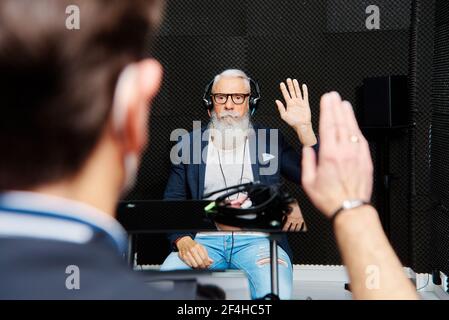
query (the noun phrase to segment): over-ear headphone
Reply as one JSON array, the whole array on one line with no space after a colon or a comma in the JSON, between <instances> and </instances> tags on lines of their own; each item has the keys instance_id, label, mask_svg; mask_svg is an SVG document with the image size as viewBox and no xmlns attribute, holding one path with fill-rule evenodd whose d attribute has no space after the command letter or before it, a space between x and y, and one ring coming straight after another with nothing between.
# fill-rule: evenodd
<instances>
[{"instance_id":1,"label":"over-ear headphone","mask_svg":"<svg viewBox=\"0 0 449 320\"><path fill-rule=\"evenodd\" d=\"M261 98L259 86L257 82L250 78L247 79L250 83L250 85L251 91L249 99L249 108L250 114L252 117L255 113L259 104ZM203 97L203 104L206 110L207 111L211 111L213 107L213 103L211 95L212 88L214 83L214 79L206 86L205 91Z\"/></svg>"},{"instance_id":2,"label":"over-ear headphone","mask_svg":"<svg viewBox=\"0 0 449 320\"><path fill-rule=\"evenodd\" d=\"M223 189L204 195L204 199L216 194L225 191L232 190L224 195L219 197L205 208L206 215L219 223L244 228L255 228L269 230L279 230L282 226L283 220L286 215L290 213L290 206L295 200L286 192L282 190L280 185L265 185L257 182L238 185ZM230 205L229 196L241 192L246 192L251 203L250 208L235 208Z\"/></svg>"}]
</instances>

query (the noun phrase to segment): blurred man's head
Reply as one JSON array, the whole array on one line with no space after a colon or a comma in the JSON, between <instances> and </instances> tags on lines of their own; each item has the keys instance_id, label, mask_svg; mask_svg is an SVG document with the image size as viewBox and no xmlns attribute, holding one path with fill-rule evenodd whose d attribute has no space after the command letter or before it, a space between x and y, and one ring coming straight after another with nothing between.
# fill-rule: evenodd
<instances>
[{"instance_id":1,"label":"blurred man's head","mask_svg":"<svg viewBox=\"0 0 449 320\"><path fill-rule=\"evenodd\" d=\"M161 0L1 0L0 8L0 190L36 190L50 186L66 187L69 182L87 190L91 187L92 197L100 196L95 183L104 183L104 192L118 193L135 172L139 157L147 141L147 121L149 113L149 103L158 91L162 74L161 66L154 60L144 59L144 52L161 19ZM79 6L80 14L80 30L70 30L66 28L67 8L71 5Z\"/></svg>"}]
</instances>

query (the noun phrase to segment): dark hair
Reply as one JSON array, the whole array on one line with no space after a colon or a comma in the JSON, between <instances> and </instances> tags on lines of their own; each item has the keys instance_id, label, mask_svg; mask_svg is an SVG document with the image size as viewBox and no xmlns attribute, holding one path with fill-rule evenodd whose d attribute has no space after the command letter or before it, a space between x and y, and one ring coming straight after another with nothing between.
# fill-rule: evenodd
<instances>
[{"instance_id":1,"label":"dark hair","mask_svg":"<svg viewBox=\"0 0 449 320\"><path fill-rule=\"evenodd\" d=\"M0 190L24 190L72 176L79 171L98 141L104 129L110 114L115 86L121 71L127 64L141 59L154 31L151 19L153 7L158 0L0 0ZM66 28L66 8L70 5L76 5L80 10L80 30L70 30Z\"/></svg>"}]
</instances>

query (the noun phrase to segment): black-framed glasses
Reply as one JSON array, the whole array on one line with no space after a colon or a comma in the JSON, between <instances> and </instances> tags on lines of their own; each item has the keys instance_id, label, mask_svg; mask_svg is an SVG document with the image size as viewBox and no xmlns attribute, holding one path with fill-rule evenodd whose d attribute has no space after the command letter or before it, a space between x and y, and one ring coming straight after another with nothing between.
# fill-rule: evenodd
<instances>
[{"instance_id":1,"label":"black-framed glasses","mask_svg":"<svg viewBox=\"0 0 449 320\"><path fill-rule=\"evenodd\" d=\"M215 93L217 94L212 94L213 99L216 104L226 104L228 100L228 97L231 96L231 98L234 104L239 105L243 104L245 102L246 98L250 96L250 94L233 93L231 94Z\"/></svg>"}]
</instances>

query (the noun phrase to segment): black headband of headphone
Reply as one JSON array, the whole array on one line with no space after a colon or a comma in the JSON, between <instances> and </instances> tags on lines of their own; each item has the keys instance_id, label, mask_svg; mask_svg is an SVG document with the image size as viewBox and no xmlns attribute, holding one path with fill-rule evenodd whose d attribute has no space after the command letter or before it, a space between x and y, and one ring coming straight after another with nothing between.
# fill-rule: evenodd
<instances>
[{"instance_id":1,"label":"black headband of headphone","mask_svg":"<svg viewBox=\"0 0 449 320\"><path fill-rule=\"evenodd\" d=\"M259 104L261 98L259 86L257 82L250 78L248 78L248 80L250 84L251 92L249 100L249 105L250 115L254 115L256 111ZM205 91L203 97L203 104L206 110L207 111L211 111L213 107L212 96L211 98L213 84L214 86L215 79L211 81L210 81L208 85L206 86Z\"/></svg>"}]
</instances>

